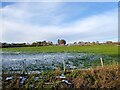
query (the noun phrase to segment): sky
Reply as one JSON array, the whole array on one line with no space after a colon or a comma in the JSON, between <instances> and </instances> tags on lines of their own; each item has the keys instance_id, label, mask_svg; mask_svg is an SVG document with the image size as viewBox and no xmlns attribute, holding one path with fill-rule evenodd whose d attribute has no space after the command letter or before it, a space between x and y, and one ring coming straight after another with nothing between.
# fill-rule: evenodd
<instances>
[{"instance_id":1,"label":"sky","mask_svg":"<svg viewBox=\"0 0 120 90\"><path fill-rule=\"evenodd\" d=\"M64 39L69 43L83 41L90 41L90 42L94 41L98 41L102 42L107 41L118 41L118 3L116 2L3 2L0 11L2 14L2 24L0 24L0 27L2 27L2 38L1 42L6 42L10 43L14 42L16 43L27 42L29 43L37 41L45 41L43 40L50 41L51 41L56 44L58 39Z\"/></svg>"}]
</instances>

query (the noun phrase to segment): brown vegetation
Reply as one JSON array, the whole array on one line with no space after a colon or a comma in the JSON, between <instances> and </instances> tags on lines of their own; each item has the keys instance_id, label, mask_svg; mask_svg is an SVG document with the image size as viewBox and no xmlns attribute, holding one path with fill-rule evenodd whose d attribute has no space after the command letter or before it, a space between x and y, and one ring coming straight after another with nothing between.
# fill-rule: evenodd
<instances>
[{"instance_id":1,"label":"brown vegetation","mask_svg":"<svg viewBox=\"0 0 120 90\"><path fill-rule=\"evenodd\" d=\"M118 90L120 87L120 75L119 70L120 68L117 66L108 66L106 67L101 67L93 69L85 70L79 70L67 71L64 73L66 77L66 81L67 79L71 84L69 85L65 83L60 80L55 78L56 76L60 76L62 73L62 71L58 70L48 72L44 72L40 74L33 74L27 75L27 79L22 85L18 82L20 82L20 76L22 75L13 75L13 79L11 80L5 80L6 77L11 75L3 75L3 90L7 90L9 88L27 88L31 89L36 88L43 88L41 89L50 88L56 90L61 90L61 88L65 90L68 88L80 89L81 90L90 88L101 88L108 89L113 88L111 89ZM40 77L39 78L38 80L33 79L36 77Z\"/></svg>"}]
</instances>

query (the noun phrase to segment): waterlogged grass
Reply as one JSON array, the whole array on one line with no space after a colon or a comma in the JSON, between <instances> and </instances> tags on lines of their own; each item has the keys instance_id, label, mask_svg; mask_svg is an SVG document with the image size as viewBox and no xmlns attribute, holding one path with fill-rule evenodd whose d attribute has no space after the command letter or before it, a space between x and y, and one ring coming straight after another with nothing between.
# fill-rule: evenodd
<instances>
[{"instance_id":1,"label":"waterlogged grass","mask_svg":"<svg viewBox=\"0 0 120 90\"><path fill-rule=\"evenodd\" d=\"M56 76L61 76L62 73L63 75L63 67L62 69L50 70L46 71L43 70L40 74L36 74L32 73L29 75L23 75L17 74L19 75L14 74L8 75L10 74L4 74L2 75L3 79L3 89L6 90L8 89L6 88L24 88L32 90L30 89L33 88L40 88L41 90L44 89L48 88L57 90L61 90L61 88L64 88L64 90L67 88L83 88L115 88L115 90L120 87L120 73L118 72L120 68L120 67L117 66L120 65L116 62L118 54L118 46L112 45L94 45L90 46L52 46L34 47L28 47L10 48L4 48L1 50L8 52L20 52L31 53L50 52L73 52L78 53L76 52L89 53L101 54L107 56L105 55L115 56L114 58L115 60L111 59L113 60L104 60L104 58L103 57L104 63L104 67L100 67L101 65L100 60L94 60L90 63L94 63L92 65L93 68L86 69L82 69L68 70L67 68L64 74L66 78L64 79L67 80L72 84L68 85L61 81L63 80L56 79ZM78 65L77 61L80 61L79 58L75 58L74 60L71 59L74 63L76 67ZM26 79L23 84L19 83L21 82L20 78L21 76L24 77L26 77ZM90 66L88 61L83 59L85 62L86 67ZM14 77L10 80L6 80L7 77L9 77L12 76ZM95 65L95 69L94 67ZM67 62L66 63L67 65ZM97 66L99 67L96 67Z\"/></svg>"},{"instance_id":2,"label":"waterlogged grass","mask_svg":"<svg viewBox=\"0 0 120 90\"><path fill-rule=\"evenodd\" d=\"M34 47L24 47L10 48L5 48L1 49L4 51L19 52L28 52L33 53L31 52L35 53L34 52L38 53L43 52L76 52L89 53L104 54L105 55L118 56L118 46L112 45L93 45L91 46L48 46Z\"/></svg>"}]
</instances>

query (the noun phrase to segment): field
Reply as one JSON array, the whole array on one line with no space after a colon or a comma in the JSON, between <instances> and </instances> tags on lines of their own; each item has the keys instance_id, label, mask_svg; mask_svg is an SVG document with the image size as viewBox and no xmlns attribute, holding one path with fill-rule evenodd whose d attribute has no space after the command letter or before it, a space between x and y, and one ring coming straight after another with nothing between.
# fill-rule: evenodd
<instances>
[{"instance_id":1,"label":"field","mask_svg":"<svg viewBox=\"0 0 120 90\"><path fill-rule=\"evenodd\" d=\"M120 47L113 45L93 45L91 46L51 46L31 47L26 47L6 48L2 48L3 54L3 58L2 56L3 62L2 61L3 66L3 70L2 79L3 89L6 90L9 88L13 89L14 88L22 88L29 89L31 90L36 88L41 90L45 89L52 90L65 90L69 88L78 89L82 90L85 89L97 88L95 89L102 88L107 89L111 88L115 90L118 90L120 86L120 75L119 71L120 67L118 62L118 58L119 54L118 49ZM104 66L102 68L101 66L100 57L102 57L104 62ZM35 73L31 71L39 71L39 73ZM20 71L20 74L15 72ZM25 70L24 74L22 71Z\"/></svg>"},{"instance_id":2,"label":"field","mask_svg":"<svg viewBox=\"0 0 120 90\"><path fill-rule=\"evenodd\" d=\"M29 53L35 52L39 53L40 52L76 52L89 53L93 53L107 55L114 56L118 56L119 52L118 54L118 48L120 47L113 45L93 45L91 46L48 46L34 47L24 47L10 48L3 48L2 51L6 51L19 52L31 52Z\"/></svg>"}]
</instances>

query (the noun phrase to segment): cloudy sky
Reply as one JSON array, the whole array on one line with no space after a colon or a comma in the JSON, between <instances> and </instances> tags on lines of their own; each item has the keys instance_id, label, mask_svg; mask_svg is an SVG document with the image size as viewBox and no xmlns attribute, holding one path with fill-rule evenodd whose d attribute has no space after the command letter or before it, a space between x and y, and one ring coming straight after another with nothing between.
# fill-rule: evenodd
<instances>
[{"instance_id":1,"label":"cloudy sky","mask_svg":"<svg viewBox=\"0 0 120 90\"><path fill-rule=\"evenodd\" d=\"M51 41L57 44L57 39L64 39L69 43L76 41L98 41L102 42L110 40L115 41L119 40L118 39L118 3L112 2L84 2L33 2L21 2L23 3L17 2L13 2L11 3L6 2L2 3L2 8L1 6L0 11L2 14L2 25L0 25L1 28L2 26L2 42L10 42L8 43L15 42L25 42L44 41L42 40Z\"/></svg>"}]
</instances>

